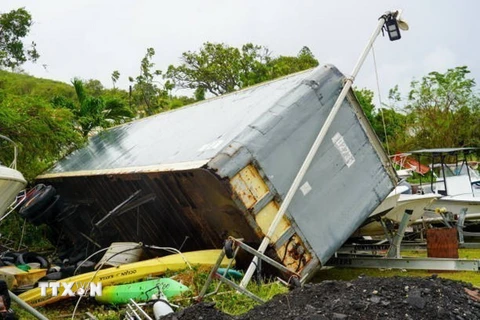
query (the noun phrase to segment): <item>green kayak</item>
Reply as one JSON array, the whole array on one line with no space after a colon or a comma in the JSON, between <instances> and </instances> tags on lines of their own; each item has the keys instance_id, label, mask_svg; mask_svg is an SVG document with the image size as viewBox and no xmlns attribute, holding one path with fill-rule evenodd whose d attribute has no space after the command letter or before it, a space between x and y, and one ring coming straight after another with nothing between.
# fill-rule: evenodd
<instances>
[{"instance_id":1,"label":"green kayak","mask_svg":"<svg viewBox=\"0 0 480 320\"><path fill-rule=\"evenodd\" d=\"M149 280L145 281L121 285L108 286L103 289L101 296L96 296L95 298L97 302L105 304L126 304L132 299L138 302L145 302L150 300L155 293L158 297L159 290L164 294L167 299L178 296L189 290L189 288L178 282L169 278L161 278L159 279Z\"/></svg>"}]
</instances>

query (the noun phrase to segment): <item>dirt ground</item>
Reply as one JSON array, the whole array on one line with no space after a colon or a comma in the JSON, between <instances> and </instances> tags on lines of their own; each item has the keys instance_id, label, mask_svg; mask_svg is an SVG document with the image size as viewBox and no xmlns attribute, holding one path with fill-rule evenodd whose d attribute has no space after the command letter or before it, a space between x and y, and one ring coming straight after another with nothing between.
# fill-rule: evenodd
<instances>
[{"instance_id":1,"label":"dirt ground","mask_svg":"<svg viewBox=\"0 0 480 320\"><path fill-rule=\"evenodd\" d=\"M309 284L283 295L278 295L266 303L256 307L245 314L234 317L216 310L213 304L201 303L162 318L169 320L208 320L212 319L231 320L276 319L274 320L293 319L298 320L309 319L313 320L340 319L443 319L469 320L480 319L480 295L468 284L439 278L435 275L428 278L410 278L406 277L378 278L363 277L352 281L326 281L316 284Z\"/></svg>"}]
</instances>

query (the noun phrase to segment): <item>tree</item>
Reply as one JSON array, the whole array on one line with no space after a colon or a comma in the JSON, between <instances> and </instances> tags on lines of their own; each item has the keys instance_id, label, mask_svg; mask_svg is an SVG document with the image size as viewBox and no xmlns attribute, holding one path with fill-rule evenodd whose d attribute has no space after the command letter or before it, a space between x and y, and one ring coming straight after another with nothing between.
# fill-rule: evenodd
<instances>
[{"instance_id":1,"label":"tree","mask_svg":"<svg viewBox=\"0 0 480 320\"><path fill-rule=\"evenodd\" d=\"M290 74L318 66L319 62L308 47L304 46L300 51L296 57L286 56L281 56L272 60L269 64L272 73L270 77L272 79Z\"/></svg>"},{"instance_id":2,"label":"tree","mask_svg":"<svg viewBox=\"0 0 480 320\"><path fill-rule=\"evenodd\" d=\"M111 126L113 124L120 123L126 119L133 117L133 114L129 108L120 100L114 98L106 101L101 97L96 97L87 94L84 82L76 78L72 82L77 96L78 106L75 106L73 112L75 116L76 122L80 128L83 136L87 137L90 132L96 128L102 128Z\"/></svg>"},{"instance_id":3,"label":"tree","mask_svg":"<svg viewBox=\"0 0 480 320\"><path fill-rule=\"evenodd\" d=\"M130 82L135 83L133 88L134 97L137 103L143 103L146 114L151 115L159 111L168 106L169 94L174 86L168 79L165 83L162 83L155 78L162 75L162 70L154 69L155 63L152 61L156 51L152 48L148 48L145 57L141 60L140 69L140 75L135 78L129 77Z\"/></svg>"},{"instance_id":4,"label":"tree","mask_svg":"<svg viewBox=\"0 0 480 320\"><path fill-rule=\"evenodd\" d=\"M83 139L79 133L72 125L74 117L71 111L65 108L55 108L49 103L40 98L23 95L16 96L12 95L8 95L5 99L0 100L0 126L2 134L7 136L17 143L19 147L19 159L18 161L19 169L29 181L46 169L55 161L77 148L83 144ZM0 149L0 160L9 164L12 159L1 158L4 156L11 156L11 152L4 152Z\"/></svg>"},{"instance_id":5,"label":"tree","mask_svg":"<svg viewBox=\"0 0 480 320\"><path fill-rule=\"evenodd\" d=\"M282 56L272 59L270 51L265 47L247 43L239 49L222 43L214 43L206 42L198 52L187 51L182 54L182 64L178 66L169 65L166 77L172 80L178 87L199 90L195 96L202 97L199 93L206 92L217 96L295 72L307 69L318 65L318 62L307 47L302 48L297 57Z\"/></svg>"},{"instance_id":6,"label":"tree","mask_svg":"<svg viewBox=\"0 0 480 320\"><path fill-rule=\"evenodd\" d=\"M388 152L404 149L407 135L407 120L408 116L395 111L393 107L383 107L378 110L373 103L374 92L368 89L355 89L354 92L357 99L365 114L376 134ZM393 98L393 94L397 92L398 88L391 90L391 99Z\"/></svg>"},{"instance_id":7,"label":"tree","mask_svg":"<svg viewBox=\"0 0 480 320\"><path fill-rule=\"evenodd\" d=\"M431 72L419 81L412 81L406 108L414 114L414 121L411 126L412 133L417 141L419 147L457 147L477 145L479 141L478 134L474 129L478 124L478 111L480 107L480 97L474 92L475 80L468 77L470 72L466 66L461 66L452 69L448 69L446 73Z\"/></svg>"},{"instance_id":8,"label":"tree","mask_svg":"<svg viewBox=\"0 0 480 320\"><path fill-rule=\"evenodd\" d=\"M23 42L22 39L27 36L33 23L30 13L23 8L22 8L5 13L0 13L0 68L5 67L14 70L24 63L29 60L35 62L39 57L35 42L31 43L30 47L26 47Z\"/></svg>"},{"instance_id":9,"label":"tree","mask_svg":"<svg viewBox=\"0 0 480 320\"><path fill-rule=\"evenodd\" d=\"M377 133L378 136L378 124L376 123L375 112L375 106L373 103L373 99L374 93L370 90L365 88L363 89L359 89L355 88L354 91L355 95L367 118L374 129Z\"/></svg>"},{"instance_id":10,"label":"tree","mask_svg":"<svg viewBox=\"0 0 480 320\"><path fill-rule=\"evenodd\" d=\"M120 76L120 74L118 70L114 70L116 71L113 71L111 77L113 85L114 90L115 88L115 86Z\"/></svg>"},{"instance_id":11,"label":"tree","mask_svg":"<svg viewBox=\"0 0 480 320\"><path fill-rule=\"evenodd\" d=\"M83 82L84 87L87 93L87 94L91 95L95 97L99 97L103 95L104 89L105 89L103 85L99 80L93 79L86 80L88 81Z\"/></svg>"}]
</instances>

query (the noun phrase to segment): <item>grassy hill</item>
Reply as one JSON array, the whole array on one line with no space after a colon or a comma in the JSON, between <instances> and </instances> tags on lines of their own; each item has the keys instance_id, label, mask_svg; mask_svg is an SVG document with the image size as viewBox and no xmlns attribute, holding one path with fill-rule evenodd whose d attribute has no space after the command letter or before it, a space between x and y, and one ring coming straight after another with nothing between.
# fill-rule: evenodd
<instances>
[{"instance_id":1,"label":"grassy hill","mask_svg":"<svg viewBox=\"0 0 480 320\"><path fill-rule=\"evenodd\" d=\"M75 93L72 85L57 81L46 79L37 78L29 75L22 74L18 74L0 70L0 104L2 99L5 95L22 96L28 96L45 99L45 101L49 101L56 96L62 96L70 99L74 99Z\"/></svg>"},{"instance_id":2,"label":"grassy hill","mask_svg":"<svg viewBox=\"0 0 480 320\"><path fill-rule=\"evenodd\" d=\"M0 134L7 136L18 144L19 150L18 167L29 181L50 166L54 162L68 152L82 144L83 140L74 125L74 116L71 110L51 104L54 98L60 98L75 102L75 92L72 85L52 80L36 78L25 74L18 74L0 70ZM10 145L0 141L0 161L4 163L11 163L13 156Z\"/></svg>"}]
</instances>

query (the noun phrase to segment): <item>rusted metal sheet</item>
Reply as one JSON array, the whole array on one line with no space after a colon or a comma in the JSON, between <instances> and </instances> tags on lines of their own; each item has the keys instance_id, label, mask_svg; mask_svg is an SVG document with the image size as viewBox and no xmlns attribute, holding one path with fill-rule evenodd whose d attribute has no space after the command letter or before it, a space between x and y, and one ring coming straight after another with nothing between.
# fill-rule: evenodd
<instances>
[{"instance_id":1,"label":"rusted metal sheet","mask_svg":"<svg viewBox=\"0 0 480 320\"><path fill-rule=\"evenodd\" d=\"M266 233L285 195L333 105L343 85L343 75L331 65L321 67L184 108L137 121L111 129L93 138L86 147L74 153L39 178L41 182L53 184L67 204L53 228L71 241L78 248L94 241L105 247L115 241L136 241L191 250L220 247L227 236L242 238L248 243L257 244ZM324 264L385 198L394 186L395 176L387 157L351 91L342 106L289 208L270 240L270 255L290 269L307 277ZM125 206L113 211L130 197Z\"/></svg>"},{"instance_id":2,"label":"rusted metal sheet","mask_svg":"<svg viewBox=\"0 0 480 320\"><path fill-rule=\"evenodd\" d=\"M249 165L243 169L230 180L233 189L246 207L247 209L251 208L269 192L267 185L266 185L256 169L251 165Z\"/></svg>"}]
</instances>

